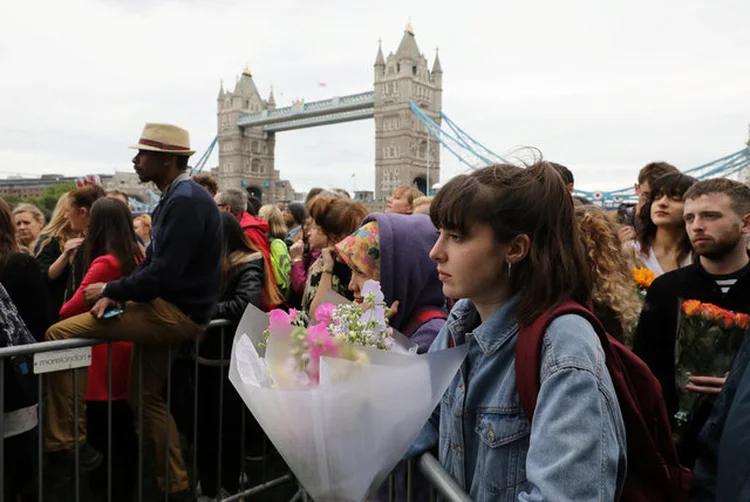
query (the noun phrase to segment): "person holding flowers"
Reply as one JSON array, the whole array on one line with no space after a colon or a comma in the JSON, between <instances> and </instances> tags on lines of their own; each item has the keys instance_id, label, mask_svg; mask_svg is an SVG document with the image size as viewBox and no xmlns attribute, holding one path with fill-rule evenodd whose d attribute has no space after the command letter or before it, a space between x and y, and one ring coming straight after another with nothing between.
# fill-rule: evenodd
<instances>
[{"instance_id":1,"label":"person holding flowers","mask_svg":"<svg viewBox=\"0 0 750 502\"><path fill-rule=\"evenodd\" d=\"M635 262L652 271L656 277L673 270L689 265L692 261L690 242L685 230L683 219L684 194L697 180L681 173L671 173L658 178L650 188L649 198L638 215L640 224L636 239L625 246L626 253L632 257Z\"/></svg>"},{"instance_id":2,"label":"person holding flowers","mask_svg":"<svg viewBox=\"0 0 750 502\"><path fill-rule=\"evenodd\" d=\"M370 280L380 281L385 303L391 307L390 325L410 338L418 347L419 354L426 352L445 323L447 315L444 297L435 262L431 260L429 254L437 239L437 231L427 215L410 215L377 213L367 217L360 228L335 246L337 254L351 269L351 279L348 286L356 302L362 302L367 295L366 284ZM395 499L388 499L388 482L380 488L371 500L393 500L397 502L406 500L406 465L400 465L394 472ZM415 473L412 482L416 492L414 502L429 500L429 484L420 473Z\"/></svg>"},{"instance_id":3,"label":"person holding flowers","mask_svg":"<svg viewBox=\"0 0 750 502\"><path fill-rule=\"evenodd\" d=\"M712 409L714 396L721 392L729 366L737 351L737 338L729 331L742 328L750 311L750 262L745 245L745 236L750 230L750 188L740 182L721 178L697 182L684 194L684 225L697 261L692 265L657 277L649 287L634 341L634 352L644 360L661 383L668 414L679 435L678 448L682 464L692 468L696 453L696 438ZM685 406L692 393L698 407ZM712 365L707 372L699 363L706 360ZM708 399L698 399L696 393L709 395Z\"/></svg>"},{"instance_id":4,"label":"person holding flowers","mask_svg":"<svg viewBox=\"0 0 750 502\"><path fill-rule=\"evenodd\" d=\"M351 270L351 279L348 286L356 301L362 301L364 284L368 279L380 282L387 305L391 306L393 315L390 319L390 325L410 338L419 347L418 353L426 352L445 322L447 315L445 308L445 299L435 263L428 256L437 239L437 231L427 215L408 215L376 213L367 217L362 226L335 246L337 254Z\"/></svg>"},{"instance_id":5,"label":"person holding flowers","mask_svg":"<svg viewBox=\"0 0 750 502\"><path fill-rule=\"evenodd\" d=\"M532 420L527 419L519 396L515 367L519 330L566 300L586 305L592 294L591 273L575 221L573 201L559 175L547 162L538 162L525 168L497 164L452 179L437 193L429 213L440 234L430 256L435 260L445 296L460 299L431 347L429 353L468 344L468 354L436 410L406 455L412 456L438 446L440 462L472 500L564 500L587 501L618 500L626 476L626 445L625 428L614 386L606 365L600 339L591 324L578 314L556 317L545 332L541 354L540 387Z\"/></svg>"}]
</instances>

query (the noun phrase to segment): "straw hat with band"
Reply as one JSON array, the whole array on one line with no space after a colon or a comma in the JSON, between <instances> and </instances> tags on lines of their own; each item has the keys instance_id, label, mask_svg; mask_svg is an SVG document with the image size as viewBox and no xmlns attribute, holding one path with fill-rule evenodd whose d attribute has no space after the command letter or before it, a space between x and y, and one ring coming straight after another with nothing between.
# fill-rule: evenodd
<instances>
[{"instance_id":1,"label":"straw hat with band","mask_svg":"<svg viewBox=\"0 0 750 502\"><path fill-rule=\"evenodd\" d=\"M190 148L190 140L188 131L180 127L169 124L147 123L144 127L141 137L137 145L133 145L129 147L133 149L167 153L184 156L190 156L195 153Z\"/></svg>"}]
</instances>

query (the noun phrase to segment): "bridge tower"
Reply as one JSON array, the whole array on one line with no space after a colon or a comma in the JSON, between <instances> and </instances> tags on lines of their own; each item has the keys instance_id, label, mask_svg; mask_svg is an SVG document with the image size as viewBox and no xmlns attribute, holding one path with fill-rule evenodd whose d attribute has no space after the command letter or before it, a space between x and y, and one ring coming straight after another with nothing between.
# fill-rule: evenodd
<instances>
[{"instance_id":1,"label":"bridge tower","mask_svg":"<svg viewBox=\"0 0 750 502\"><path fill-rule=\"evenodd\" d=\"M437 123L441 124L442 96L442 70L438 54L430 71L428 67L428 62L417 46L413 29L409 23L405 29L403 37L395 54L391 52L386 59L379 46L374 68L374 114L376 138L375 167L376 171L375 200L387 198L394 189L402 185L416 184L425 194L431 186L439 181L440 163L439 142L428 133L410 109L409 103L410 99Z\"/></svg>"},{"instance_id":2,"label":"bridge tower","mask_svg":"<svg viewBox=\"0 0 750 502\"><path fill-rule=\"evenodd\" d=\"M217 100L218 138L219 156L218 177L220 188L244 188L260 196L264 203L293 198L286 193L292 189L288 182L280 181L279 172L274 168L275 134L262 131L264 127L239 127L237 123L241 114L275 109L276 105L272 89L268 100L262 99L253 80L252 73L246 67L232 92L225 91L222 84Z\"/></svg>"}]
</instances>

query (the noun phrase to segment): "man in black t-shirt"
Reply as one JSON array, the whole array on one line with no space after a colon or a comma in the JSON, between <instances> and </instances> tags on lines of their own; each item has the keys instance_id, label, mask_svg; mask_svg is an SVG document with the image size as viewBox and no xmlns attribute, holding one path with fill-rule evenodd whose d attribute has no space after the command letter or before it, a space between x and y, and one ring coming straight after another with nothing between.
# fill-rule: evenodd
<instances>
[{"instance_id":1,"label":"man in black t-shirt","mask_svg":"<svg viewBox=\"0 0 750 502\"><path fill-rule=\"evenodd\" d=\"M673 418L679 407L675 376L675 343L681 301L693 299L737 312L750 313L750 260L746 250L744 234L750 233L750 188L743 184L729 179L713 179L697 182L685 194L684 216L687 232L697 259L693 265L665 274L655 280L649 288L634 342L634 350L648 365L661 383L669 417ZM695 437L711 411L710 407L695 414L688 429L682 436L679 447L682 463L690 468L695 460ZM713 394L720 393L725 378L714 376L693 376L686 387L689 391Z\"/></svg>"}]
</instances>

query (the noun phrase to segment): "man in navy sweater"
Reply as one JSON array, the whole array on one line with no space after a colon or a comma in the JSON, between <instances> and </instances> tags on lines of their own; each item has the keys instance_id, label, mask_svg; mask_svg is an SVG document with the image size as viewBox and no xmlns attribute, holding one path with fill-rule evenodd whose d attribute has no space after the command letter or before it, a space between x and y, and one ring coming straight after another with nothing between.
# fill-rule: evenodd
<instances>
[{"instance_id":1,"label":"man in navy sweater","mask_svg":"<svg viewBox=\"0 0 750 502\"><path fill-rule=\"evenodd\" d=\"M152 237L144 260L133 273L116 281L89 285L85 291L86 301L93 305L91 311L56 324L47 330L46 339L55 340L77 337L134 341L143 355L143 391L142 402L145 433L154 441L157 481L172 500L192 500L177 428L164 401L163 391L170 365L181 343L194 340L204 331L213 313L220 293L221 279L222 229L218 207L211 196L186 173L188 157L194 152L190 150L188 131L166 124L147 124L137 146L138 154L133 158L134 169L142 182L154 182L163 194L152 216ZM45 434L45 448L59 464L68 463L73 457L76 430L73 405L74 383L72 372L66 370L49 379L49 397ZM79 423L77 428L81 447L80 465L83 471L96 467L102 456L85 443L85 423ZM79 420L86 415L83 410L86 383L86 372L79 374ZM134 372L129 396L133 405L138 405L137 376ZM123 312L115 317L104 316L105 312L114 307L123 307ZM168 483L165 476L167 448L169 452ZM165 437L169 420L169 438Z\"/></svg>"}]
</instances>

